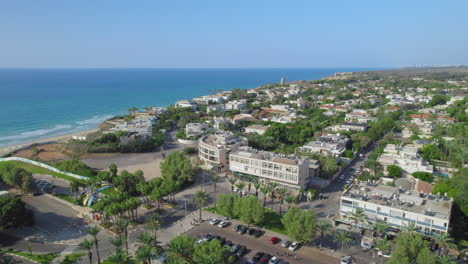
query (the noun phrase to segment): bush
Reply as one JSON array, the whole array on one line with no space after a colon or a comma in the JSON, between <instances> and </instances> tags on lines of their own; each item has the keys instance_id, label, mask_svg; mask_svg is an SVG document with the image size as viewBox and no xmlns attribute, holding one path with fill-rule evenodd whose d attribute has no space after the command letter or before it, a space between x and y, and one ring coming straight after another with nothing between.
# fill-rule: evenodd
<instances>
[{"instance_id":1,"label":"bush","mask_svg":"<svg viewBox=\"0 0 468 264\"><path fill-rule=\"evenodd\" d=\"M354 152L353 154L352 150L345 150L343 154L344 157L352 159L354 156Z\"/></svg>"},{"instance_id":2,"label":"bush","mask_svg":"<svg viewBox=\"0 0 468 264\"><path fill-rule=\"evenodd\" d=\"M3 196L5 197L0 197L0 230L4 230L21 226L26 225L32 225L34 222L34 216L31 210L26 209L24 202L23 203L19 197Z\"/></svg>"},{"instance_id":3,"label":"bush","mask_svg":"<svg viewBox=\"0 0 468 264\"><path fill-rule=\"evenodd\" d=\"M74 158L74 159L56 162L52 163L51 166L63 171L68 172L79 175L89 177L93 177L97 174L96 173L93 169L88 166L83 162L78 159Z\"/></svg>"},{"instance_id":4,"label":"bush","mask_svg":"<svg viewBox=\"0 0 468 264\"><path fill-rule=\"evenodd\" d=\"M426 172L415 172L411 175L416 178L424 181L430 183L432 182L434 177L433 174Z\"/></svg>"},{"instance_id":5,"label":"bush","mask_svg":"<svg viewBox=\"0 0 468 264\"><path fill-rule=\"evenodd\" d=\"M388 175L391 177L396 178L401 177L403 172L402 168L396 165L388 165L387 167Z\"/></svg>"},{"instance_id":6,"label":"bush","mask_svg":"<svg viewBox=\"0 0 468 264\"><path fill-rule=\"evenodd\" d=\"M196 154L197 152L197 148L191 147L187 147L183 149L183 153L186 155Z\"/></svg>"}]
</instances>

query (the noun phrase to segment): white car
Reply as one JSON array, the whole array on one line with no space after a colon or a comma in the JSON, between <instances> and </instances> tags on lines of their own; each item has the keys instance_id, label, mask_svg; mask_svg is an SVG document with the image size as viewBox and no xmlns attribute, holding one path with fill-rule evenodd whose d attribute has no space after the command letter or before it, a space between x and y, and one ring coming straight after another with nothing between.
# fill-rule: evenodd
<instances>
[{"instance_id":1,"label":"white car","mask_svg":"<svg viewBox=\"0 0 468 264\"><path fill-rule=\"evenodd\" d=\"M349 256L344 256L341 261L341 264L351 264L352 262L352 258Z\"/></svg>"},{"instance_id":2,"label":"white car","mask_svg":"<svg viewBox=\"0 0 468 264\"><path fill-rule=\"evenodd\" d=\"M378 256L386 258L390 258L391 254L390 252L383 252L379 250L378 252Z\"/></svg>"},{"instance_id":3,"label":"white car","mask_svg":"<svg viewBox=\"0 0 468 264\"><path fill-rule=\"evenodd\" d=\"M273 256L268 263L271 264L278 264L280 260L278 257L274 256Z\"/></svg>"},{"instance_id":4,"label":"white car","mask_svg":"<svg viewBox=\"0 0 468 264\"><path fill-rule=\"evenodd\" d=\"M288 248L288 250L293 251L295 251L299 248L301 244L298 242L294 242L290 244Z\"/></svg>"},{"instance_id":5,"label":"white car","mask_svg":"<svg viewBox=\"0 0 468 264\"><path fill-rule=\"evenodd\" d=\"M239 192L239 189L236 187L234 187L233 190L235 192Z\"/></svg>"},{"instance_id":6,"label":"white car","mask_svg":"<svg viewBox=\"0 0 468 264\"><path fill-rule=\"evenodd\" d=\"M218 228L219 227L223 228L228 226L230 223L229 221L222 221L218 224Z\"/></svg>"},{"instance_id":7,"label":"white car","mask_svg":"<svg viewBox=\"0 0 468 264\"><path fill-rule=\"evenodd\" d=\"M209 220L209 223L212 225L216 225L222 220L215 218L213 218Z\"/></svg>"}]
</instances>

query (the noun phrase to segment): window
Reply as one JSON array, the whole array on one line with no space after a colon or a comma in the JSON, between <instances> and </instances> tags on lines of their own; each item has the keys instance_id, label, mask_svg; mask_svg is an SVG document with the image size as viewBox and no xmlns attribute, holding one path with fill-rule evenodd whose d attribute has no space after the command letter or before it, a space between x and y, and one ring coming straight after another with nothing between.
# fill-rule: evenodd
<instances>
[{"instance_id":1,"label":"window","mask_svg":"<svg viewBox=\"0 0 468 264\"><path fill-rule=\"evenodd\" d=\"M379 207L377 207L377 212L380 212L381 210L381 208Z\"/></svg>"},{"instance_id":2,"label":"window","mask_svg":"<svg viewBox=\"0 0 468 264\"><path fill-rule=\"evenodd\" d=\"M343 198L342 203L351 205L352 203L352 201L346 200L344 200Z\"/></svg>"}]
</instances>

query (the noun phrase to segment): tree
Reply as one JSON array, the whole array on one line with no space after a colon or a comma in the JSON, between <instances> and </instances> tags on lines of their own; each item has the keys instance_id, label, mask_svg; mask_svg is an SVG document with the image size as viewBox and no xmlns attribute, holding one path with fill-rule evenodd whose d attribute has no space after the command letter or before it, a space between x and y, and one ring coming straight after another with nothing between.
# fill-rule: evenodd
<instances>
[{"instance_id":1,"label":"tree","mask_svg":"<svg viewBox=\"0 0 468 264\"><path fill-rule=\"evenodd\" d=\"M279 201L280 199L280 215L282 215L282 204L284 203L285 197L287 193L287 189L283 188L281 188L277 190L278 196Z\"/></svg>"},{"instance_id":2,"label":"tree","mask_svg":"<svg viewBox=\"0 0 468 264\"><path fill-rule=\"evenodd\" d=\"M214 190L213 199L215 208L216 210L216 191L217 183L219 182L220 178L218 175L213 175L211 178L212 181L214 185Z\"/></svg>"},{"instance_id":3,"label":"tree","mask_svg":"<svg viewBox=\"0 0 468 264\"><path fill-rule=\"evenodd\" d=\"M412 230L413 226L408 225L408 228L404 231L399 233L396 239L396 245L394 251L393 249L390 259L386 262L389 264L408 264L417 263L417 259L428 259L432 256L427 252L423 250L428 248L427 242L422 239L421 235Z\"/></svg>"},{"instance_id":4,"label":"tree","mask_svg":"<svg viewBox=\"0 0 468 264\"><path fill-rule=\"evenodd\" d=\"M236 195L232 194L221 194L219 197L218 205L217 210L220 214L228 216L230 218L234 218L235 216L234 211L235 205L238 199Z\"/></svg>"},{"instance_id":5,"label":"tree","mask_svg":"<svg viewBox=\"0 0 468 264\"><path fill-rule=\"evenodd\" d=\"M453 239L449 237L447 233L441 233L435 237L435 242L439 245L439 249L438 254L440 257L442 249L446 250L447 249L456 247L454 243L453 244Z\"/></svg>"},{"instance_id":6,"label":"tree","mask_svg":"<svg viewBox=\"0 0 468 264\"><path fill-rule=\"evenodd\" d=\"M77 197L77 193L81 185L81 183L77 181L73 180L71 182L70 180L70 185L69 187L71 192L75 193L75 200Z\"/></svg>"},{"instance_id":7,"label":"tree","mask_svg":"<svg viewBox=\"0 0 468 264\"><path fill-rule=\"evenodd\" d=\"M304 210L295 207L291 207L284 215L281 220L286 230L288 235L292 240L297 241L304 243L312 240L315 234L316 228L316 214L309 210Z\"/></svg>"},{"instance_id":8,"label":"tree","mask_svg":"<svg viewBox=\"0 0 468 264\"><path fill-rule=\"evenodd\" d=\"M258 197L258 191L260 190L261 184L257 182L254 183L255 192L255 196Z\"/></svg>"},{"instance_id":9,"label":"tree","mask_svg":"<svg viewBox=\"0 0 468 264\"><path fill-rule=\"evenodd\" d=\"M254 182L254 177L250 175L247 175L245 178L248 183L248 193L250 193L252 182Z\"/></svg>"},{"instance_id":10,"label":"tree","mask_svg":"<svg viewBox=\"0 0 468 264\"><path fill-rule=\"evenodd\" d=\"M25 225L30 225L34 223L34 216L32 212L25 207L25 203L21 201L20 197L4 196L0 198L0 231Z\"/></svg>"},{"instance_id":11,"label":"tree","mask_svg":"<svg viewBox=\"0 0 468 264\"><path fill-rule=\"evenodd\" d=\"M295 199L295 197L293 195L289 194L287 195L286 196L284 200L285 200L285 201L288 205L288 211L291 207L291 204L294 203Z\"/></svg>"},{"instance_id":12,"label":"tree","mask_svg":"<svg viewBox=\"0 0 468 264\"><path fill-rule=\"evenodd\" d=\"M375 249L378 250L383 253L387 253L390 250L391 246L390 242L385 238L378 241L375 246ZM382 256L381 263L383 262L383 258Z\"/></svg>"},{"instance_id":13,"label":"tree","mask_svg":"<svg viewBox=\"0 0 468 264\"><path fill-rule=\"evenodd\" d=\"M222 246L219 240L214 239L210 241L202 243L195 248L193 256L193 260L197 263L202 264L210 264L227 263L225 264L233 263L233 260L228 248Z\"/></svg>"},{"instance_id":14,"label":"tree","mask_svg":"<svg viewBox=\"0 0 468 264\"><path fill-rule=\"evenodd\" d=\"M265 185L260 188L262 189L260 189L263 195L263 205L264 209L266 207L266 203L267 195L270 193L271 187L267 185Z\"/></svg>"},{"instance_id":15,"label":"tree","mask_svg":"<svg viewBox=\"0 0 468 264\"><path fill-rule=\"evenodd\" d=\"M199 210L199 221L203 220L202 219L202 208L208 204L208 198L205 192L201 191L197 191L193 197L192 198L192 202Z\"/></svg>"},{"instance_id":16,"label":"tree","mask_svg":"<svg viewBox=\"0 0 468 264\"><path fill-rule=\"evenodd\" d=\"M120 249L117 249L115 253L108 257L107 261L114 264L129 264L133 263L133 262L127 252Z\"/></svg>"},{"instance_id":17,"label":"tree","mask_svg":"<svg viewBox=\"0 0 468 264\"><path fill-rule=\"evenodd\" d=\"M335 234L334 239L337 242L341 243L341 255L343 258L343 250L344 246L347 246L349 242L350 242L353 240L349 233L345 231L340 231Z\"/></svg>"},{"instance_id":18,"label":"tree","mask_svg":"<svg viewBox=\"0 0 468 264\"><path fill-rule=\"evenodd\" d=\"M160 243L157 239L157 237L147 232L143 232L143 233L139 235L137 239L140 244L140 245L137 250L136 254L138 259L142 260L143 262L151 264L151 259L153 258L161 255L163 251L162 247L159 245Z\"/></svg>"},{"instance_id":19,"label":"tree","mask_svg":"<svg viewBox=\"0 0 468 264\"><path fill-rule=\"evenodd\" d=\"M442 255L437 257L437 264L456 264L457 262L452 259L453 258L448 255Z\"/></svg>"},{"instance_id":20,"label":"tree","mask_svg":"<svg viewBox=\"0 0 468 264\"><path fill-rule=\"evenodd\" d=\"M357 227L364 222L367 217L362 209L358 208L351 213L350 213L349 217L352 222L354 222L354 225ZM350 227L351 229L351 224Z\"/></svg>"},{"instance_id":21,"label":"tree","mask_svg":"<svg viewBox=\"0 0 468 264\"><path fill-rule=\"evenodd\" d=\"M241 198L243 194L242 193L245 186L245 183L244 182L240 182L236 184L236 186L239 190L240 196Z\"/></svg>"},{"instance_id":22,"label":"tree","mask_svg":"<svg viewBox=\"0 0 468 264\"><path fill-rule=\"evenodd\" d=\"M116 164L112 163L109 166L110 177L113 179L113 178L117 176L118 170L118 168Z\"/></svg>"},{"instance_id":23,"label":"tree","mask_svg":"<svg viewBox=\"0 0 468 264\"><path fill-rule=\"evenodd\" d=\"M318 223L316 227L316 231L319 232L320 238L320 249L322 249L322 246L323 240L326 235L330 233L331 229L331 224L328 222L322 221Z\"/></svg>"},{"instance_id":24,"label":"tree","mask_svg":"<svg viewBox=\"0 0 468 264\"><path fill-rule=\"evenodd\" d=\"M116 224L115 227L116 230L119 235L122 235L123 233L125 240L126 250L128 253L128 228L129 224L128 220L124 219L119 219Z\"/></svg>"},{"instance_id":25,"label":"tree","mask_svg":"<svg viewBox=\"0 0 468 264\"><path fill-rule=\"evenodd\" d=\"M98 264L101 263L99 251L99 248L97 236L99 233L101 229L99 227L95 226L94 227L88 230L87 233L91 235L93 238L94 243L96 248L97 260L98 258Z\"/></svg>"},{"instance_id":26,"label":"tree","mask_svg":"<svg viewBox=\"0 0 468 264\"><path fill-rule=\"evenodd\" d=\"M380 236L387 233L387 232L390 227L385 221L381 220L376 220L372 227L374 232L379 236Z\"/></svg>"},{"instance_id":27,"label":"tree","mask_svg":"<svg viewBox=\"0 0 468 264\"><path fill-rule=\"evenodd\" d=\"M87 250L88 252L89 263L92 264L92 254L91 250L94 244L94 242L86 239L80 243L79 244L79 248L83 250Z\"/></svg>"},{"instance_id":28,"label":"tree","mask_svg":"<svg viewBox=\"0 0 468 264\"><path fill-rule=\"evenodd\" d=\"M176 182L180 185L193 182L193 176L195 175L195 171L191 164L190 159L185 155L181 152L175 151L166 156L165 160L160 164L161 170L162 178L167 181L172 182Z\"/></svg>"},{"instance_id":29,"label":"tree","mask_svg":"<svg viewBox=\"0 0 468 264\"><path fill-rule=\"evenodd\" d=\"M179 236L175 237L168 243L167 248L167 259L169 259L169 263L172 260L179 260L181 261L176 263L191 263L193 253L194 253L195 249L194 245L196 240L192 238L187 235L182 235L184 236Z\"/></svg>"},{"instance_id":30,"label":"tree","mask_svg":"<svg viewBox=\"0 0 468 264\"><path fill-rule=\"evenodd\" d=\"M232 177L228 179L228 180L231 185L231 192L235 191L234 190L234 185L237 180L238 179L236 179Z\"/></svg>"},{"instance_id":31,"label":"tree","mask_svg":"<svg viewBox=\"0 0 468 264\"><path fill-rule=\"evenodd\" d=\"M149 214L145 224L146 229L153 231L153 236L156 237L158 231L161 225L161 222L159 214L155 213L150 213L152 214Z\"/></svg>"},{"instance_id":32,"label":"tree","mask_svg":"<svg viewBox=\"0 0 468 264\"><path fill-rule=\"evenodd\" d=\"M387 171L389 176L394 178L398 178L402 176L403 171L402 168L396 165L388 165L387 167Z\"/></svg>"},{"instance_id":33,"label":"tree","mask_svg":"<svg viewBox=\"0 0 468 264\"><path fill-rule=\"evenodd\" d=\"M259 223L263 220L264 211L260 201L258 198L251 196L245 196L245 197L238 199L234 209L235 213L240 219L242 221L246 223L250 226L250 225Z\"/></svg>"}]
</instances>

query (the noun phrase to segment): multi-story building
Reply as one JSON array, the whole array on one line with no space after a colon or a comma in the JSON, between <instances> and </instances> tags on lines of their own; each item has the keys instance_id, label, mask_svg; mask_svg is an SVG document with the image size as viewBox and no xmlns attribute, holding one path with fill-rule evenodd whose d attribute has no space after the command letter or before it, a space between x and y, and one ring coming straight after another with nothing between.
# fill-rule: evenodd
<instances>
[{"instance_id":1,"label":"multi-story building","mask_svg":"<svg viewBox=\"0 0 468 264\"><path fill-rule=\"evenodd\" d=\"M450 219L453 200L448 197L439 195L425 194L413 191L401 189L394 187L361 182L354 185L342 195L340 205L340 216L336 221L354 224L348 216L358 208L362 210L367 217L367 221L359 224L365 228L369 228L370 224L378 220L384 221L394 228L401 229L413 222L416 226L418 231L426 235L435 235L449 232Z\"/></svg>"},{"instance_id":2,"label":"multi-story building","mask_svg":"<svg viewBox=\"0 0 468 264\"><path fill-rule=\"evenodd\" d=\"M388 165L396 165L402 168L405 173L411 174L419 171L431 173L433 172L433 166L429 164L426 160L424 160L419 156L417 147L413 145L407 145L403 146L401 145L387 144L382 155L376 160L383 166L385 170Z\"/></svg>"},{"instance_id":3,"label":"multi-story building","mask_svg":"<svg viewBox=\"0 0 468 264\"><path fill-rule=\"evenodd\" d=\"M204 134L209 128L207 124L203 123L187 123L185 129L186 136L187 138L198 137Z\"/></svg>"},{"instance_id":4,"label":"multi-story building","mask_svg":"<svg viewBox=\"0 0 468 264\"><path fill-rule=\"evenodd\" d=\"M290 189L298 190L302 187L307 187L310 179L318 174L318 167L315 161L311 163L307 158L280 155L271 152L261 151L245 146L240 148L236 151L229 154L229 169L237 176L251 175L260 180L267 182L274 182L283 187Z\"/></svg>"},{"instance_id":5,"label":"multi-story building","mask_svg":"<svg viewBox=\"0 0 468 264\"><path fill-rule=\"evenodd\" d=\"M227 102L224 106L226 111L241 110L243 109L247 106L246 99L242 99L240 100L234 100Z\"/></svg>"},{"instance_id":6,"label":"multi-story building","mask_svg":"<svg viewBox=\"0 0 468 264\"><path fill-rule=\"evenodd\" d=\"M301 149L306 151L328 155L332 155L336 157L341 157L343 153L346 149L346 147L350 140L345 136L338 134L329 134L320 136L316 141L309 142L301 148Z\"/></svg>"},{"instance_id":7,"label":"multi-story building","mask_svg":"<svg viewBox=\"0 0 468 264\"><path fill-rule=\"evenodd\" d=\"M191 100L179 100L181 101L177 101L175 105L177 107L183 108L187 108L189 107L193 109L195 111L197 108L197 103Z\"/></svg>"},{"instance_id":8,"label":"multi-story building","mask_svg":"<svg viewBox=\"0 0 468 264\"><path fill-rule=\"evenodd\" d=\"M353 123L345 122L345 123L331 127L329 129L335 132L342 131L351 131L362 132L366 131L368 127L367 124L359 123Z\"/></svg>"},{"instance_id":9,"label":"multi-story building","mask_svg":"<svg viewBox=\"0 0 468 264\"><path fill-rule=\"evenodd\" d=\"M206 166L220 172L226 171L229 167L229 153L232 151L236 151L239 147L247 145L247 139L242 137L236 136L229 132L216 132L215 134L211 134L203 136L199 139L198 144L199 155L200 159L204 161Z\"/></svg>"}]
</instances>

